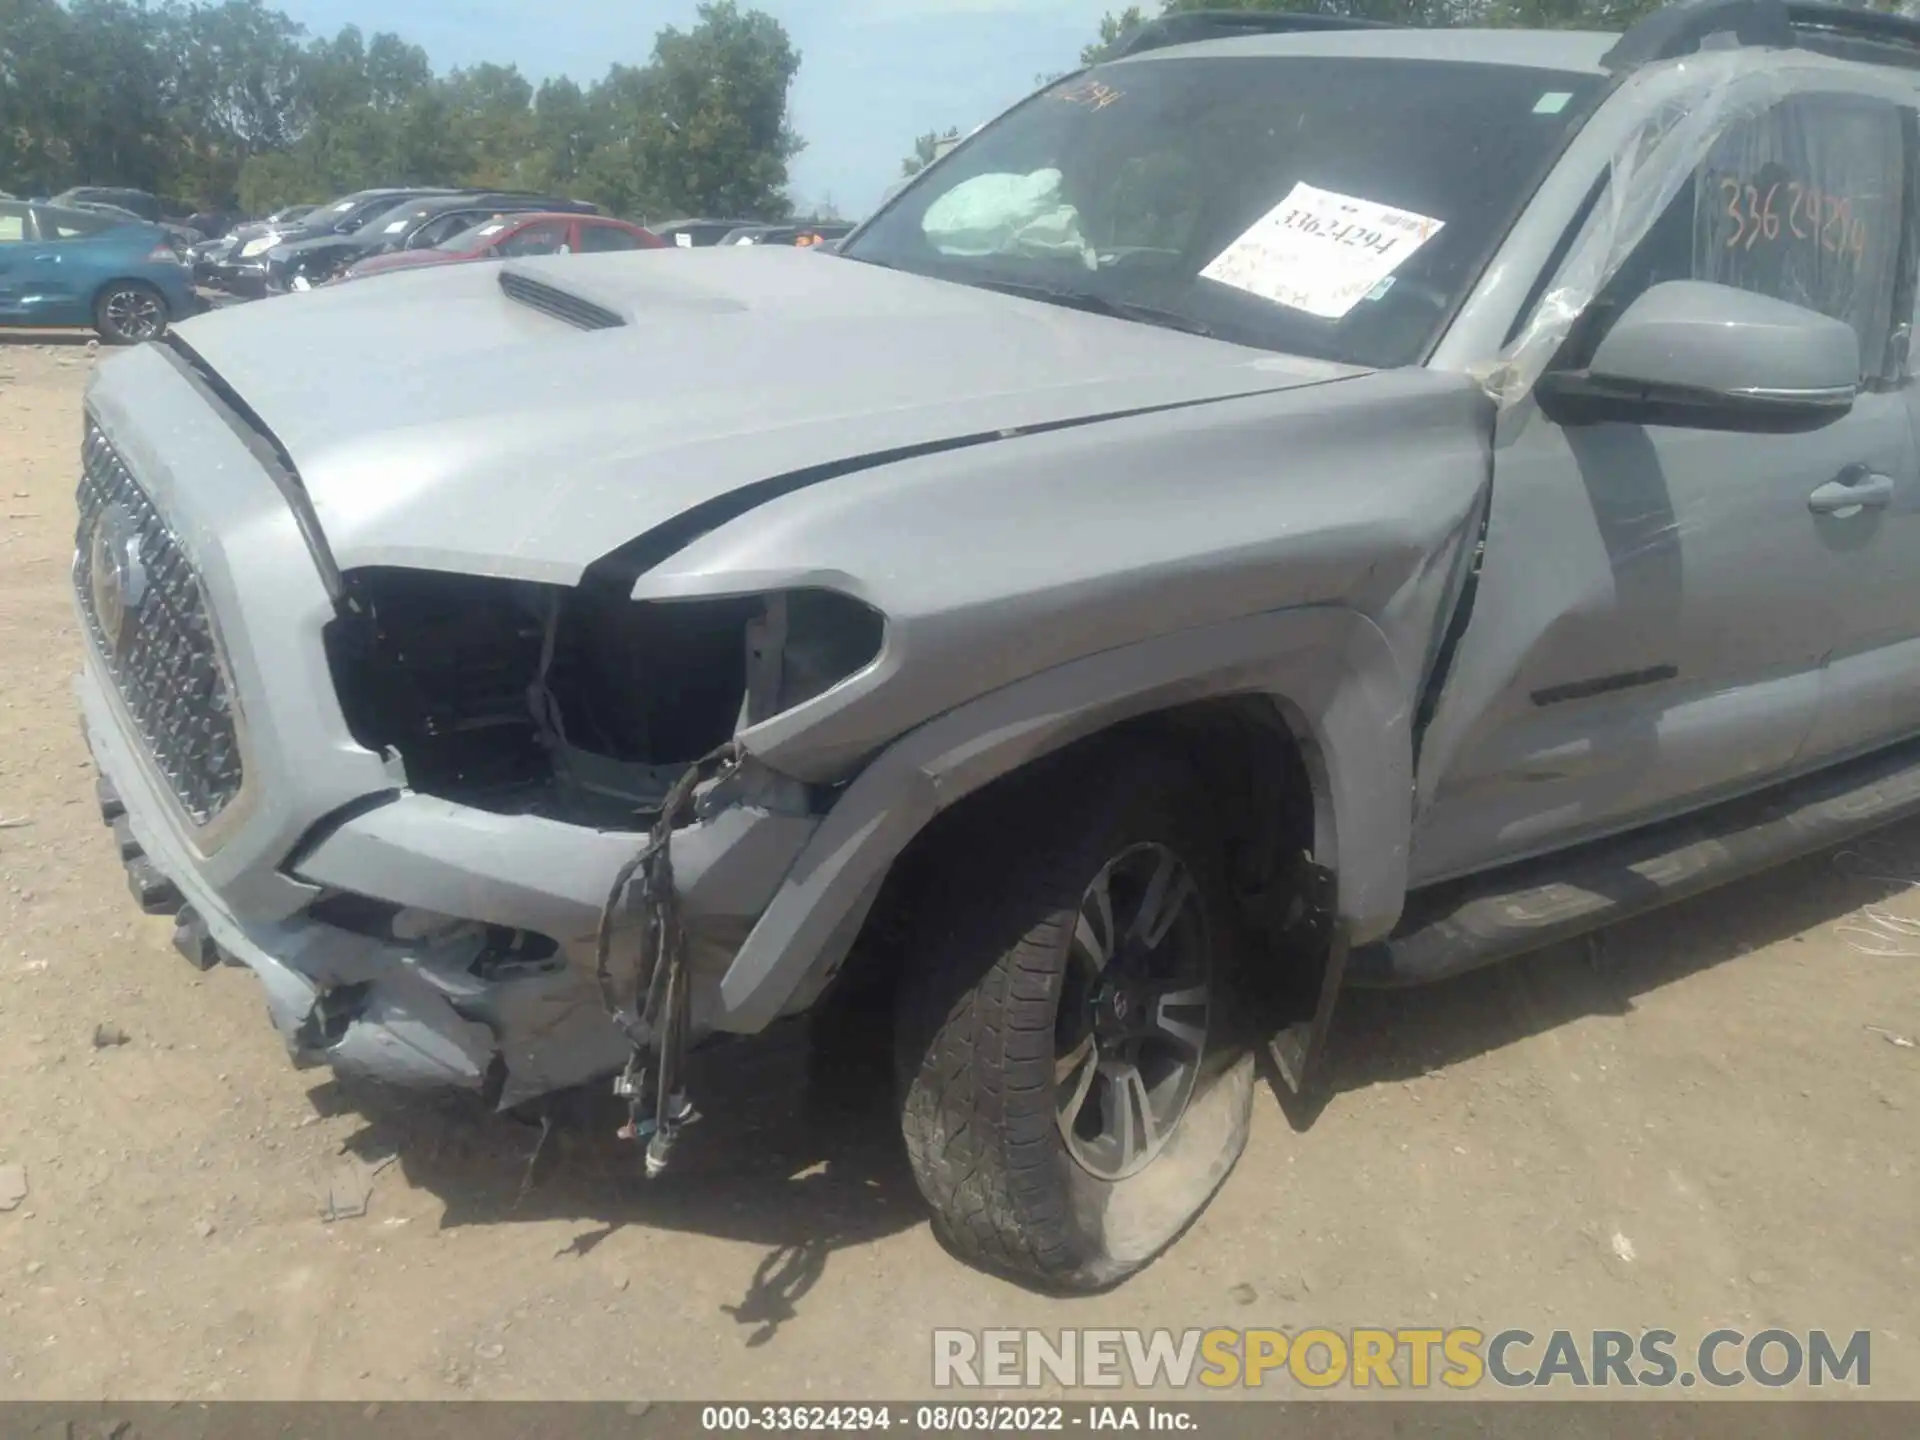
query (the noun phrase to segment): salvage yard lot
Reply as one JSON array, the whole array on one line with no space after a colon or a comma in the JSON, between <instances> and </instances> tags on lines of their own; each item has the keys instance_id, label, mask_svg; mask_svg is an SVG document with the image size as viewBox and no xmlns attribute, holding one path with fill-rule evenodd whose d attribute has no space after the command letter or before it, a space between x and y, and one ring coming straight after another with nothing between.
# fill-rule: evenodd
<instances>
[{"instance_id":1,"label":"salvage yard lot","mask_svg":"<svg viewBox=\"0 0 1920 1440\"><path fill-rule=\"evenodd\" d=\"M799 1091L800 1036L781 1034L705 1055L695 1093L709 1117L688 1134L676 1172L649 1187L606 1123L554 1131L529 1179L534 1128L345 1090L323 1072L292 1069L244 971L193 972L169 947L170 924L139 915L96 811L69 687L79 642L66 591L85 345L0 343L0 1165L24 1166L28 1194L0 1219L0 1397L905 1398L928 1390L935 1326L1438 1326L1673 1329L1685 1345L1714 1327L1873 1330L1873 1393L1920 1399L1920 892L1920 825L1887 832L1848 858L1823 856L1575 946L1420 993L1352 998L1337 1023L1336 1094L1315 1128L1297 1135L1263 1093L1246 1157L1212 1208L1167 1256L1117 1293L1069 1302L1033 1295L961 1267L931 1239L885 1108L810 1107Z\"/></svg>"}]
</instances>

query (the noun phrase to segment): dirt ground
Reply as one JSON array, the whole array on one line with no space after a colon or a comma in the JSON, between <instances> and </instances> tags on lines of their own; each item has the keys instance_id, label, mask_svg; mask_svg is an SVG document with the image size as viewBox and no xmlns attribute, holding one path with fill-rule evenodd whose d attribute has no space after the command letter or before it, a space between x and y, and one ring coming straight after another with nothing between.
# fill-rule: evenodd
<instances>
[{"instance_id":1,"label":"dirt ground","mask_svg":"<svg viewBox=\"0 0 1920 1440\"><path fill-rule=\"evenodd\" d=\"M558 1131L522 1197L535 1130L508 1122L346 1093L323 1072L292 1069L244 970L193 971L169 947L170 924L138 913L95 807L69 686L79 643L66 592L81 390L94 361L83 344L0 343L0 1162L25 1166L27 1197L0 1217L0 1398L911 1397L929 1390L933 1326L1437 1325L1670 1328L1688 1342L1718 1327L1873 1330L1873 1392L1920 1399L1920 894L1920 825L1889 832L1850 857L1824 856L1570 948L1421 993L1352 998L1338 1020L1337 1094L1315 1127L1297 1134L1263 1091L1248 1152L1208 1214L1164 1259L1114 1294L1075 1302L1041 1297L960 1267L933 1241L883 1109L823 1112L800 1099L792 1037L733 1047L712 1057L700 1085L709 1118L689 1133L680 1170L649 1188L632 1156L604 1133ZM320 1208L339 1167L385 1159L364 1216L325 1222Z\"/></svg>"}]
</instances>

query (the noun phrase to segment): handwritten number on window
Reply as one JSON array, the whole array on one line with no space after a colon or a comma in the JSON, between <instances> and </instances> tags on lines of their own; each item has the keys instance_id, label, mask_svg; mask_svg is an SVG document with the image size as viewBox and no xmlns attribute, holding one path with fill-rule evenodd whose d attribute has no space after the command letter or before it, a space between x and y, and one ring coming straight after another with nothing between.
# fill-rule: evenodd
<instances>
[{"instance_id":1,"label":"handwritten number on window","mask_svg":"<svg viewBox=\"0 0 1920 1440\"><path fill-rule=\"evenodd\" d=\"M1765 189L1728 177L1719 182L1732 228L1723 248L1751 250L1758 241L1778 241L1783 235L1818 246L1828 254L1850 254L1856 262L1865 257L1867 222L1854 214L1852 197L1831 194L1797 182L1773 183ZM1783 218L1778 206L1784 189L1786 210Z\"/></svg>"}]
</instances>

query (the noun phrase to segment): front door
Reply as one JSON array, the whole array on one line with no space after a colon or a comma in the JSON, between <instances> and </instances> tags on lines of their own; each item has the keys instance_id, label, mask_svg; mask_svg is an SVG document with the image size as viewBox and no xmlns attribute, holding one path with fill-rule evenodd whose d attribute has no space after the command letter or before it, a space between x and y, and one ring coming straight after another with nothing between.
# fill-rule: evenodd
<instances>
[{"instance_id":1,"label":"front door","mask_svg":"<svg viewBox=\"0 0 1920 1440\"><path fill-rule=\"evenodd\" d=\"M1562 428L1527 401L1506 411L1497 439L1484 562L1467 625L1421 748L1412 868L1416 885L1559 848L1754 788L1815 761L1827 661L1858 632L1880 511L1823 505L1833 482L1878 475L1911 496L1920 474L1905 396L1883 385L1904 222L1905 131L1897 108L1844 95L1798 96L1728 131L1592 306L1554 364L1578 368L1622 310L1654 283L1691 277L1763 292L1854 323L1867 384L1849 416L1806 435L1746 434L1621 423Z\"/></svg>"},{"instance_id":2,"label":"front door","mask_svg":"<svg viewBox=\"0 0 1920 1440\"><path fill-rule=\"evenodd\" d=\"M31 238L28 228L28 208L25 204L0 200L0 322L18 321L22 278L28 257L28 243Z\"/></svg>"},{"instance_id":3,"label":"front door","mask_svg":"<svg viewBox=\"0 0 1920 1440\"><path fill-rule=\"evenodd\" d=\"M30 242L21 269L21 295L33 318L50 325L82 325L90 323L92 290L108 277L97 239L130 224L104 214L36 206L29 217Z\"/></svg>"}]
</instances>

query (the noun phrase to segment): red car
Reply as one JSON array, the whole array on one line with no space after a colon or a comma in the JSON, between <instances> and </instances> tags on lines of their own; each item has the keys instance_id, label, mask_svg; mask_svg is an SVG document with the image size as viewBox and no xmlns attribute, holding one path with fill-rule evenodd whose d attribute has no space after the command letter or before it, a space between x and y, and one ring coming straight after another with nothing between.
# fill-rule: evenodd
<instances>
[{"instance_id":1,"label":"red car","mask_svg":"<svg viewBox=\"0 0 1920 1440\"><path fill-rule=\"evenodd\" d=\"M618 219L578 214L536 212L503 214L452 237L436 248L376 254L351 265L339 278L342 282L392 270L430 265L563 253L597 253L666 247L666 242L643 227Z\"/></svg>"}]
</instances>

